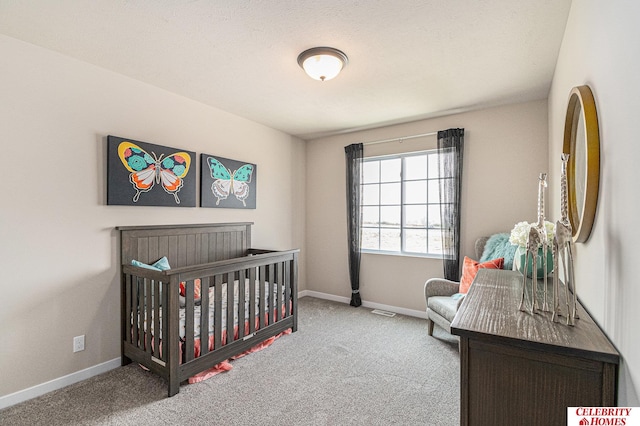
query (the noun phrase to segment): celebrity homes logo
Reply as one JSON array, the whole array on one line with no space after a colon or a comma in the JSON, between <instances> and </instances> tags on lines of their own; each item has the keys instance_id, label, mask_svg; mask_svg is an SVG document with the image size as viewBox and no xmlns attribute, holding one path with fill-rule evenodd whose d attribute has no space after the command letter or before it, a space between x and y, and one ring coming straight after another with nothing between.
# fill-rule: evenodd
<instances>
[{"instance_id":1,"label":"celebrity homes logo","mask_svg":"<svg viewBox=\"0 0 640 426\"><path fill-rule=\"evenodd\" d=\"M640 408L636 407L567 407L567 426L640 426Z\"/></svg>"}]
</instances>

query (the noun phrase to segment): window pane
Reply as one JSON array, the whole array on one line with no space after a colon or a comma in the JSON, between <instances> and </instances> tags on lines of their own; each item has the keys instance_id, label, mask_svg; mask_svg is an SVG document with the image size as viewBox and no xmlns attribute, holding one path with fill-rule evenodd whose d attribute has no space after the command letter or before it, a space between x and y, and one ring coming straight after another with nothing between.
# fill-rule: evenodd
<instances>
[{"instance_id":1,"label":"window pane","mask_svg":"<svg viewBox=\"0 0 640 426\"><path fill-rule=\"evenodd\" d=\"M361 248L366 249L379 250L379 230L376 228L363 228L362 233Z\"/></svg>"},{"instance_id":2,"label":"window pane","mask_svg":"<svg viewBox=\"0 0 640 426\"><path fill-rule=\"evenodd\" d=\"M440 184L439 180L429 180L428 183L428 202L431 203L439 203L440 201Z\"/></svg>"},{"instance_id":3,"label":"window pane","mask_svg":"<svg viewBox=\"0 0 640 426\"><path fill-rule=\"evenodd\" d=\"M428 178L436 178L440 175L439 174L438 155L436 154L430 154L428 157Z\"/></svg>"},{"instance_id":4,"label":"window pane","mask_svg":"<svg viewBox=\"0 0 640 426\"><path fill-rule=\"evenodd\" d=\"M396 204L400 205L401 201L400 183L390 183L386 184L380 184L380 204L385 205Z\"/></svg>"},{"instance_id":5,"label":"window pane","mask_svg":"<svg viewBox=\"0 0 640 426\"><path fill-rule=\"evenodd\" d=\"M368 207L366 206L362 208L362 214L363 226L379 226L379 206L374 206Z\"/></svg>"},{"instance_id":6,"label":"window pane","mask_svg":"<svg viewBox=\"0 0 640 426\"><path fill-rule=\"evenodd\" d=\"M370 184L368 185L363 185L362 188L362 202L361 200L362 205L379 205L379 185L375 184Z\"/></svg>"},{"instance_id":7,"label":"window pane","mask_svg":"<svg viewBox=\"0 0 640 426\"><path fill-rule=\"evenodd\" d=\"M380 249L387 251L394 251L399 252L401 248L400 245L400 230L390 229L381 229L380 232L381 239L380 244Z\"/></svg>"},{"instance_id":8,"label":"window pane","mask_svg":"<svg viewBox=\"0 0 640 426\"><path fill-rule=\"evenodd\" d=\"M441 157L450 162L454 156L449 152L442 157L434 150L428 152L416 154L402 154L391 157L380 157L376 159L364 159L362 174L362 196L361 207L363 223L361 247L366 250L400 253L408 253L420 255L429 254L437 255L442 253L441 217L439 163Z\"/></svg>"},{"instance_id":9,"label":"window pane","mask_svg":"<svg viewBox=\"0 0 640 426\"><path fill-rule=\"evenodd\" d=\"M381 226L392 227L400 227L401 211L401 206L381 206L380 209L380 222Z\"/></svg>"},{"instance_id":10,"label":"window pane","mask_svg":"<svg viewBox=\"0 0 640 426\"><path fill-rule=\"evenodd\" d=\"M379 182L379 161L363 161L362 173L363 183L375 183Z\"/></svg>"},{"instance_id":11,"label":"window pane","mask_svg":"<svg viewBox=\"0 0 640 426\"><path fill-rule=\"evenodd\" d=\"M440 205L429 205L427 210L428 214L428 228L441 228L441 222L442 224L441 218Z\"/></svg>"},{"instance_id":12,"label":"window pane","mask_svg":"<svg viewBox=\"0 0 640 426\"><path fill-rule=\"evenodd\" d=\"M428 230L428 252L435 254L442 254L442 231L438 230Z\"/></svg>"},{"instance_id":13,"label":"window pane","mask_svg":"<svg viewBox=\"0 0 640 426\"><path fill-rule=\"evenodd\" d=\"M427 223L427 205L413 205L411 206L405 206L404 213L405 211L405 227L426 227Z\"/></svg>"},{"instance_id":14,"label":"window pane","mask_svg":"<svg viewBox=\"0 0 640 426\"><path fill-rule=\"evenodd\" d=\"M409 229L405 231L405 250L409 252L418 253L427 253L427 230Z\"/></svg>"},{"instance_id":15,"label":"window pane","mask_svg":"<svg viewBox=\"0 0 640 426\"><path fill-rule=\"evenodd\" d=\"M380 163L381 168L380 175L380 182L399 182L401 178L401 158L395 158L388 160L381 160Z\"/></svg>"},{"instance_id":16,"label":"window pane","mask_svg":"<svg viewBox=\"0 0 640 426\"><path fill-rule=\"evenodd\" d=\"M405 180L422 179L427 179L427 155L419 155L415 156L405 157L405 163L404 178Z\"/></svg>"},{"instance_id":17,"label":"window pane","mask_svg":"<svg viewBox=\"0 0 640 426\"><path fill-rule=\"evenodd\" d=\"M427 203L427 181L423 180L421 181L415 181L405 182L404 186L405 190L405 203L409 204L422 203Z\"/></svg>"}]
</instances>

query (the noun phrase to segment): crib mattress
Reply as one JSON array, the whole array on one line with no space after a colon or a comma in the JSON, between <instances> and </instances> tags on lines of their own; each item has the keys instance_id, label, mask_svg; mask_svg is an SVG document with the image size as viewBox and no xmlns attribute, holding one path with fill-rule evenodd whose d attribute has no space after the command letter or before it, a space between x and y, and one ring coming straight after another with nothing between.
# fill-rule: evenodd
<instances>
[{"instance_id":1,"label":"crib mattress","mask_svg":"<svg viewBox=\"0 0 640 426\"><path fill-rule=\"evenodd\" d=\"M208 334L213 334L215 325L215 287L209 287L209 309ZM222 311L221 319L222 331L226 330L227 320L227 284L222 284L222 295L221 299ZM201 333L201 316L202 306L199 304L194 307L194 337L198 338ZM185 338L186 334L186 307L181 307L179 311L179 335L181 340ZM239 319L238 317L239 313L238 305L239 295L239 283L237 279L234 283L234 326L238 327ZM245 292L244 321L249 320L249 305L250 301L249 286L249 280L245 279ZM143 315L144 319L144 330L151 330L152 336L156 336L154 326L154 315L153 310L149 321L146 310ZM269 311L271 304L275 304L277 291L277 284L274 284L271 292L272 297L267 299L264 308L265 313ZM256 281L255 312L259 312L260 295L258 281ZM280 300L284 301L284 286L280 286ZM265 290L264 294L270 294L269 291L270 284L265 281ZM162 306L159 310L160 323L162 323ZM162 329L160 329L158 335L161 340L162 337ZM151 327L147 327L148 319Z\"/></svg>"}]
</instances>

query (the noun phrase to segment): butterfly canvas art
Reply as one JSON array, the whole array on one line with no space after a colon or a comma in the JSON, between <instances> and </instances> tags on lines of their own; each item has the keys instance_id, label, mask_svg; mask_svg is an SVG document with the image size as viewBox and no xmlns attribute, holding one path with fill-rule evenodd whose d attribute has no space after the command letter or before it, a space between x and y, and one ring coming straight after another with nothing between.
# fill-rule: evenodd
<instances>
[{"instance_id":1,"label":"butterfly canvas art","mask_svg":"<svg viewBox=\"0 0 640 426\"><path fill-rule=\"evenodd\" d=\"M178 206L195 207L195 170L190 166L195 156L194 152L112 136L108 136L108 168L107 191L107 204L112 205Z\"/></svg>"},{"instance_id":2,"label":"butterfly canvas art","mask_svg":"<svg viewBox=\"0 0 640 426\"><path fill-rule=\"evenodd\" d=\"M201 207L241 208L256 209L256 197L257 165L250 163L201 153Z\"/></svg>"}]
</instances>

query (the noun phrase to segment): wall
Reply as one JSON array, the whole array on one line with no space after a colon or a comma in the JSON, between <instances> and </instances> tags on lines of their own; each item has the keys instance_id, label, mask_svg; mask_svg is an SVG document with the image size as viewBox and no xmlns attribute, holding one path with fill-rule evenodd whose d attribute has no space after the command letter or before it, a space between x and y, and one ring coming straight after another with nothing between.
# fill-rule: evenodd
<instances>
[{"instance_id":1,"label":"wall","mask_svg":"<svg viewBox=\"0 0 640 426\"><path fill-rule=\"evenodd\" d=\"M116 226L123 225L254 221L253 245L257 247L284 249L295 247L304 249L305 142L283 133L122 76L4 36L0 36L0 92L2 96L0 103L3 185L0 215L0 262L3 275L0 288L0 397L118 358L120 354L119 331L119 285ZM257 163L258 177L257 210L187 208L106 206L106 138L109 134ZM85 334L87 350L72 354L72 338ZM300 273L303 289L305 272L302 264Z\"/></svg>"},{"instance_id":2,"label":"wall","mask_svg":"<svg viewBox=\"0 0 640 426\"><path fill-rule=\"evenodd\" d=\"M573 1L549 97L549 129L551 177L550 189L554 203L551 211L557 219L560 214L559 156L562 151L564 121L569 93L572 87L586 84L590 85L594 94L599 117L601 166L598 208L591 236L586 243L576 245L575 261L577 290L580 299L622 354L618 404L622 406L640 406L640 341L637 337L636 325L640 322L640 291L633 256L637 253L640 234L637 218L640 207L640 192L638 188L637 160L640 156L636 125L640 114L640 82L637 71L640 61L636 53L640 44L640 29L637 24L637 18L640 14L640 3L618 0L605 2L594 0Z\"/></svg>"},{"instance_id":3,"label":"wall","mask_svg":"<svg viewBox=\"0 0 640 426\"><path fill-rule=\"evenodd\" d=\"M346 206L344 146L354 143L395 138L457 127L465 128L462 211L462 254L475 258L474 242L478 237L498 232L509 232L515 223L523 220L535 221L537 216L537 196L538 174L547 171L548 155L547 102L543 100L483 110L309 141L307 148L307 289L340 297L351 297L347 265ZM442 264L441 259L363 254L361 266L361 295L364 301L412 310L419 314L425 310L423 286L426 279L442 276ZM365 146L365 156L398 150L409 151L436 147L436 136L397 143Z\"/></svg>"}]
</instances>

